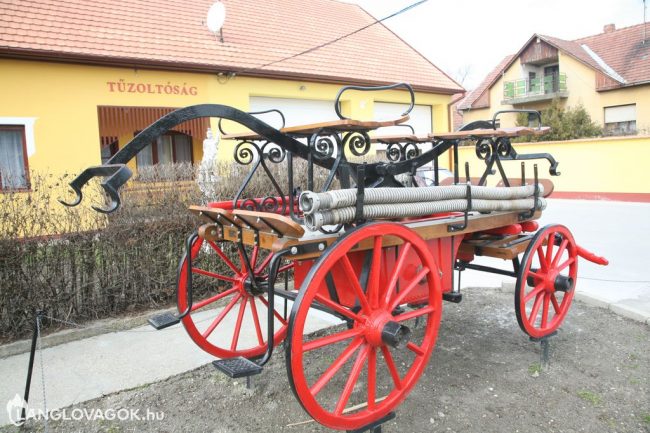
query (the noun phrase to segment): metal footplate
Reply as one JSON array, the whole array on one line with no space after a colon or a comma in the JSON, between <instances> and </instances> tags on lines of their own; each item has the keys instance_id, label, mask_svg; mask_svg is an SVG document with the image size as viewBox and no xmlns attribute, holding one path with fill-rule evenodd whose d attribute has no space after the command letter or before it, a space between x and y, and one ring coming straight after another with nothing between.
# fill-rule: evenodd
<instances>
[{"instance_id":1,"label":"metal footplate","mask_svg":"<svg viewBox=\"0 0 650 433\"><path fill-rule=\"evenodd\" d=\"M171 312L167 312L148 318L148 323L157 330L160 330L174 325L180 322L180 319Z\"/></svg>"},{"instance_id":2,"label":"metal footplate","mask_svg":"<svg viewBox=\"0 0 650 433\"><path fill-rule=\"evenodd\" d=\"M248 359L241 357L237 357L233 358L223 359L213 361L212 363L216 368L232 378L249 377L261 373L263 368L256 363Z\"/></svg>"}]
</instances>

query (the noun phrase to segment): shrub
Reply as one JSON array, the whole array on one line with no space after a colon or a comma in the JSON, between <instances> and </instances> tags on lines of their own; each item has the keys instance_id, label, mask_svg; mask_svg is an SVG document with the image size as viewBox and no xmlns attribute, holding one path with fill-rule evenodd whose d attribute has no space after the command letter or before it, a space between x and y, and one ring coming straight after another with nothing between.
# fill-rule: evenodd
<instances>
[{"instance_id":1,"label":"shrub","mask_svg":"<svg viewBox=\"0 0 650 433\"><path fill-rule=\"evenodd\" d=\"M551 131L547 134L539 136L531 136L521 137L513 141L521 142L536 141L558 141L582 138L594 137L602 135L602 128L593 122L590 116L583 106L579 105L572 107L563 108L560 100L556 98L551 103L549 107L541 111L543 126L551 126ZM520 113L517 117L517 126L529 126L528 115L524 113Z\"/></svg>"}]
</instances>

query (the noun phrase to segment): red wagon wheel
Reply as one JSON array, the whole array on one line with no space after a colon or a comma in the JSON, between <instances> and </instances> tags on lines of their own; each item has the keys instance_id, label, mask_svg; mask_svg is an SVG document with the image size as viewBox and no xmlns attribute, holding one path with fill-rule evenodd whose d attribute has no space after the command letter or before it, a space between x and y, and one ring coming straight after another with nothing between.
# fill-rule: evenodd
<instances>
[{"instance_id":1,"label":"red wagon wheel","mask_svg":"<svg viewBox=\"0 0 650 433\"><path fill-rule=\"evenodd\" d=\"M531 241L523 257L518 274L515 291L515 309L518 322L522 330L530 336L536 338L541 338L554 332L562 323L568 311L574 296L577 273L577 254L578 249L571 233L567 228L561 225L549 225L539 230Z\"/></svg>"},{"instance_id":2,"label":"red wagon wheel","mask_svg":"<svg viewBox=\"0 0 650 433\"><path fill-rule=\"evenodd\" d=\"M219 245L215 242L198 237L191 247L193 285L208 284L208 292L201 300L194 297L191 313L182 319L183 325L194 342L205 351L219 358L243 357L252 358L264 355L267 345L267 320L266 315L268 304L264 294L266 290L265 282L269 279L266 270L272 256L271 252L262 259L258 247L253 248L249 258L258 287L263 287L263 291L255 291L243 256L239 253L238 260L232 261ZM187 277L186 255L180 262L177 299L179 312L185 311L187 304ZM276 320L274 340L276 346L287 336L287 322L280 313L274 311ZM281 267L279 273L292 268L292 263ZM226 271L218 270L225 267ZM221 262L224 266L217 266Z\"/></svg>"},{"instance_id":3,"label":"red wagon wheel","mask_svg":"<svg viewBox=\"0 0 650 433\"><path fill-rule=\"evenodd\" d=\"M441 316L441 285L438 267L424 240L406 226L394 223L374 223L357 228L339 239L313 266L302 286L292 309L286 359L288 374L294 393L306 411L317 421L330 428L350 430L360 428L389 414L408 394L422 373L434 348ZM323 319L323 309L343 318L345 323L313 334L313 323ZM371 249L358 252L351 251L361 244ZM426 325L411 332L417 319ZM346 306L335 300L347 298Z\"/></svg>"}]
</instances>

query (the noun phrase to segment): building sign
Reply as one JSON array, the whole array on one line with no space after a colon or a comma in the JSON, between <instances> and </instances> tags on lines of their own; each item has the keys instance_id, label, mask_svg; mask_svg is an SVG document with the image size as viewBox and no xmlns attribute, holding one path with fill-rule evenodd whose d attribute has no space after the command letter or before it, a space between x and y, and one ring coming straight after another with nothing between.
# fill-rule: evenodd
<instances>
[{"instance_id":1,"label":"building sign","mask_svg":"<svg viewBox=\"0 0 650 433\"><path fill-rule=\"evenodd\" d=\"M143 83L129 82L123 79L119 79L118 81L108 81L106 82L109 92L114 93L126 93L149 94L180 95L185 95L198 96L198 90L196 86L190 86L186 83L180 84L176 84L168 81L165 83Z\"/></svg>"}]
</instances>

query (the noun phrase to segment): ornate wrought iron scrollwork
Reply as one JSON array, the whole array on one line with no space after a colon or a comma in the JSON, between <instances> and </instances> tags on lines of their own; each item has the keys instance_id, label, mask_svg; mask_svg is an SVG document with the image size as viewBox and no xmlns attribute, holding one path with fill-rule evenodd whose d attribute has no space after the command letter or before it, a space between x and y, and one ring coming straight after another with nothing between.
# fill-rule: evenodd
<instances>
[{"instance_id":1,"label":"ornate wrought iron scrollwork","mask_svg":"<svg viewBox=\"0 0 650 433\"><path fill-rule=\"evenodd\" d=\"M309 144L311 152L314 158L321 160L329 158L333 156L336 150L338 152L338 140L336 140L337 136L335 135L326 135L320 136L315 134L310 138L310 142Z\"/></svg>"},{"instance_id":2,"label":"ornate wrought iron scrollwork","mask_svg":"<svg viewBox=\"0 0 650 433\"><path fill-rule=\"evenodd\" d=\"M250 171L242 183L233 200L233 206L248 210L265 211L269 212L284 213L288 205L288 201L285 194L269 168L267 162L278 164L284 161L286 157L286 151L280 147L267 141L260 145L254 142L246 140L238 143L235 147L234 152L234 158L235 162L241 165L253 165ZM240 198L260 167L261 167L277 194L277 197L269 196L256 200L249 198L240 201Z\"/></svg>"},{"instance_id":3,"label":"ornate wrought iron scrollwork","mask_svg":"<svg viewBox=\"0 0 650 433\"><path fill-rule=\"evenodd\" d=\"M400 143L395 142L388 145L386 151L387 159L393 162L403 161L414 158L418 157L421 153L421 151L417 144L412 142Z\"/></svg>"},{"instance_id":4,"label":"ornate wrought iron scrollwork","mask_svg":"<svg viewBox=\"0 0 650 433\"><path fill-rule=\"evenodd\" d=\"M482 160L487 161L491 159L492 155L493 140L489 139L480 139L476 142L475 149L477 158Z\"/></svg>"},{"instance_id":5,"label":"ornate wrought iron scrollwork","mask_svg":"<svg viewBox=\"0 0 650 433\"><path fill-rule=\"evenodd\" d=\"M511 155L512 150L512 146L510 140L507 138L497 138L496 141L496 150L499 156L502 157L506 157L510 155Z\"/></svg>"},{"instance_id":6,"label":"ornate wrought iron scrollwork","mask_svg":"<svg viewBox=\"0 0 650 433\"><path fill-rule=\"evenodd\" d=\"M346 133L343 137L343 148L346 149L347 148L354 156L359 157L366 155L370 150L371 146L371 142L367 132L363 131L353 131Z\"/></svg>"}]
</instances>

